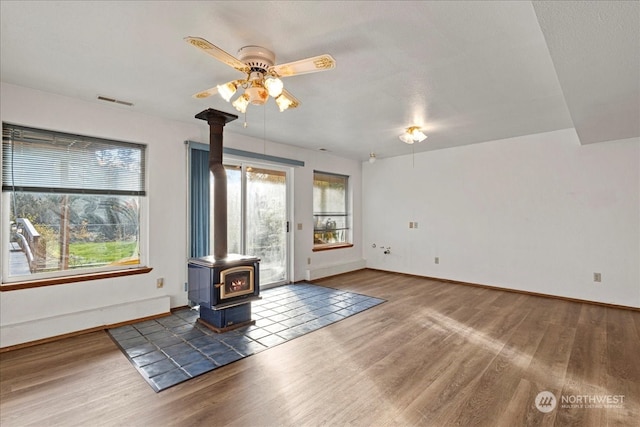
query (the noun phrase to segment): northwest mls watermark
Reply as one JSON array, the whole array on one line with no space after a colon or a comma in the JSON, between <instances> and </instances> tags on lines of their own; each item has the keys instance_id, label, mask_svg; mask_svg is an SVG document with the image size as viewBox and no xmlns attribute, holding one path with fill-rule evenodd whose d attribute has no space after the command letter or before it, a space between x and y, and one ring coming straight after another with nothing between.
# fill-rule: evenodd
<instances>
[{"instance_id":1,"label":"northwest mls watermark","mask_svg":"<svg viewBox=\"0 0 640 427\"><path fill-rule=\"evenodd\" d=\"M559 401L551 391L542 391L535 397L535 406L540 412L549 413L558 407L562 409L617 409L624 408L625 400L625 395L599 394L579 394L561 395Z\"/></svg>"}]
</instances>

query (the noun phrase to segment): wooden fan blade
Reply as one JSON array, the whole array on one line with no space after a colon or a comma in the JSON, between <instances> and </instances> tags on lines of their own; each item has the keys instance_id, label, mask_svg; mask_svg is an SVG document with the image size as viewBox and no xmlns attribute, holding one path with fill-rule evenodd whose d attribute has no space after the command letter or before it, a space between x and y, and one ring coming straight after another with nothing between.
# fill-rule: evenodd
<instances>
[{"instance_id":1,"label":"wooden fan blade","mask_svg":"<svg viewBox=\"0 0 640 427\"><path fill-rule=\"evenodd\" d=\"M199 99L206 98L213 95L217 94L218 92L217 86L214 87L204 91L202 91L193 95L193 98Z\"/></svg>"},{"instance_id":2,"label":"wooden fan blade","mask_svg":"<svg viewBox=\"0 0 640 427\"><path fill-rule=\"evenodd\" d=\"M295 108L299 106L300 105L300 101L298 99L285 89L283 89L281 96L284 96L290 100L291 100L291 103L288 108Z\"/></svg>"},{"instance_id":3,"label":"wooden fan blade","mask_svg":"<svg viewBox=\"0 0 640 427\"><path fill-rule=\"evenodd\" d=\"M280 77L285 77L330 70L336 67L336 63L334 59L331 55L326 54L309 58L283 64L281 64L270 67L269 72L275 72Z\"/></svg>"},{"instance_id":4,"label":"wooden fan blade","mask_svg":"<svg viewBox=\"0 0 640 427\"><path fill-rule=\"evenodd\" d=\"M185 41L202 50L216 59L237 70L244 73L248 73L249 67L231 55L204 39L199 37L185 37Z\"/></svg>"}]
</instances>

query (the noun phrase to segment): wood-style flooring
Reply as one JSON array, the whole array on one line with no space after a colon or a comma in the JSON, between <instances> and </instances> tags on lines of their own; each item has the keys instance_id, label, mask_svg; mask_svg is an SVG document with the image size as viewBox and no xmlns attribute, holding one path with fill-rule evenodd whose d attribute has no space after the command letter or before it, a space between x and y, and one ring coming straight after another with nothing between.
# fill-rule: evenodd
<instances>
[{"instance_id":1,"label":"wood-style flooring","mask_svg":"<svg viewBox=\"0 0 640 427\"><path fill-rule=\"evenodd\" d=\"M385 303L324 328L203 375L156 394L104 332L96 332L0 354L0 426L21 426L382 426L566 426L636 426L640 417L640 312L468 286L372 270L363 270L322 280L318 284L387 299ZM535 407L535 398L540 391L551 391L559 402L554 410L545 414ZM562 407L562 397L575 406L579 397L585 407ZM606 408L601 400L617 397L618 404ZM588 403L588 399L599 399L602 403Z\"/></svg>"}]
</instances>

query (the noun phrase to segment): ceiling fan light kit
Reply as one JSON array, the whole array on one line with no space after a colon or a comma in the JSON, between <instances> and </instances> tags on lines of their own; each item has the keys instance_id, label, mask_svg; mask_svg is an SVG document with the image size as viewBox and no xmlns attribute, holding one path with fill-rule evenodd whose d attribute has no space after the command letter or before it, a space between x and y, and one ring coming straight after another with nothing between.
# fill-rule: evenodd
<instances>
[{"instance_id":1,"label":"ceiling fan light kit","mask_svg":"<svg viewBox=\"0 0 640 427\"><path fill-rule=\"evenodd\" d=\"M241 113L245 113L248 105L264 105L270 97L274 98L281 112L291 108L297 108L301 103L292 94L285 90L281 77L286 77L335 69L335 61L330 55L326 54L284 64L275 65L275 54L268 49L258 46L245 46L238 50L238 58L234 57L206 40L198 37L185 37L187 42L229 66L245 74L246 78L228 82L195 94L194 97L199 99L208 97L217 93L226 101L231 103ZM231 98L237 93L239 87L245 90L232 103Z\"/></svg>"},{"instance_id":2,"label":"ceiling fan light kit","mask_svg":"<svg viewBox=\"0 0 640 427\"><path fill-rule=\"evenodd\" d=\"M409 126L404 133L399 136L400 140L408 144L412 144L416 142L420 142L426 139L427 137L421 130L418 126Z\"/></svg>"}]
</instances>

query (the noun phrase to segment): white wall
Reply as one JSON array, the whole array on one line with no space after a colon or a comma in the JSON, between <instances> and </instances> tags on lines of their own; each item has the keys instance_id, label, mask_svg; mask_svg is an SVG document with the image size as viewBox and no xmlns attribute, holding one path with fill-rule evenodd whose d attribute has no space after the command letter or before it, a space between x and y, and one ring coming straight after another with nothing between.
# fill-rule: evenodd
<instances>
[{"instance_id":1,"label":"white wall","mask_svg":"<svg viewBox=\"0 0 640 427\"><path fill-rule=\"evenodd\" d=\"M569 129L461 147L387 159L363 165L364 252L368 267L373 268L634 307L640 307L640 142L638 138L581 146L573 129ZM602 273L602 283L593 282L593 272ZM385 255L379 246L391 246L391 254ZM409 229L409 221L418 221L418 229ZM433 263L435 256L440 258L440 264Z\"/></svg>"},{"instance_id":2,"label":"white wall","mask_svg":"<svg viewBox=\"0 0 640 427\"><path fill-rule=\"evenodd\" d=\"M95 327L168 312L169 308L186 305L187 297L185 292L187 251L186 208L187 193L185 140L208 143L208 127L205 122L195 119L193 124L166 120L133 112L129 108L84 101L2 83L0 118L4 121L33 127L148 144L147 210L144 216L148 222L148 266L154 269L149 274L21 290L0 292L0 346L4 347ZM316 152L245 137L225 131L224 146L305 161L307 165L294 170L294 223L303 223L303 230L295 232L294 280L305 278L308 257L314 266L362 262L361 229L360 221L355 221L353 248L317 253L312 253L312 173L316 169L351 175L354 186L354 217L361 218L361 163L356 161L341 159L326 153ZM156 278L164 278L164 288L156 289Z\"/></svg>"},{"instance_id":3,"label":"white wall","mask_svg":"<svg viewBox=\"0 0 640 427\"><path fill-rule=\"evenodd\" d=\"M640 307L640 141L636 139L580 146L573 130L566 130L389 159L380 159L374 164L356 162L323 153L258 140L225 131L225 146L304 161L306 167L294 168L294 224L303 224L301 232L294 227L294 281L305 279L308 270L325 271L363 264L363 251L369 267L630 306ZM168 311L170 307L185 305L186 223L186 162L185 139L208 143L208 129L205 122L183 123L135 113L125 108L82 101L2 83L0 118L4 121L35 127L148 144L148 192L147 203L149 274L22 290L0 292L0 346L4 347L108 324L122 322ZM312 179L313 169L351 175L354 223L354 248L312 253ZM602 284L593 283L593 272L602 272ZM163 276L166 286L157 290L155 280ZM391 246L391 255L384 255L379 246ZM418 221L418 229L408 229L408 221ZM440 257L440 265L433 264L434 256Z\"/></svg>"}]
</instances>

